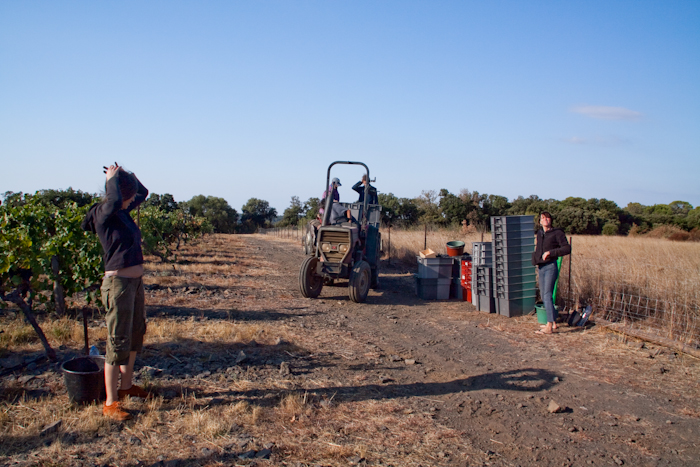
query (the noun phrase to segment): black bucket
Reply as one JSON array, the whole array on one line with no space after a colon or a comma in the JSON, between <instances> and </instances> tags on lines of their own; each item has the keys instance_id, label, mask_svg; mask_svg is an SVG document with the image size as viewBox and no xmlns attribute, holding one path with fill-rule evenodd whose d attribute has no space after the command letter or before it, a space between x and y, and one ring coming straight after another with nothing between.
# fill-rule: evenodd
<instances>
[{"instance_id":1,"label":"black bucket","mask_svg":"<svg viewBox=\"0 0 700 467\"><path fill-rule=\"evenodd\" d=\"M65 382L69 397L72 402L80 404L100 400L106 400L106 395L104 377L104 372L105 358L101 356L78 357L62 364Z\"/></svg>"}]
</instances>

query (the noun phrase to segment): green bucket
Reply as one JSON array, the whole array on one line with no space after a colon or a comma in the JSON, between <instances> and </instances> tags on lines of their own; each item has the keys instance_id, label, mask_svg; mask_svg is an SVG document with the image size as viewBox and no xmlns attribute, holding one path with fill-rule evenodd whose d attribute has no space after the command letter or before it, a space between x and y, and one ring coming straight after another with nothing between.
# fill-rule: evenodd
<instances>
[{"instance_id":1,"label":"green bucket","mask_svg":"<svg viewBox=\"0 0 700 467\"><path fill-rule=\"evenodd\" d=\"M547 319L546 310L543 304L541 305L535 305L536 312L537 316L537 320L539 324L547 324ZM559 311L559 306L558 308L555 304L555 310Z\"/></svg>"}]
</instances>

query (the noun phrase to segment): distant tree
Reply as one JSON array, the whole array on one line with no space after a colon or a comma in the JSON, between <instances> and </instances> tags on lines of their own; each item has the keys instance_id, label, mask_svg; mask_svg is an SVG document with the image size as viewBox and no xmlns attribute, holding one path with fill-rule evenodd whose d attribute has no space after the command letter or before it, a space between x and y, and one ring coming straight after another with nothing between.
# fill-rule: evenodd
<instances>
[{"instance_id":1,"label":"distant tree","mask_svg":"<svg viewBox=\"0 0 700 467\"><path fill-rule=\"evenodd\" d=\"M502 216L507 215L511 205L506 197L498 195L488 195L484 202L484 209L486 213L490 216Z\"/></svg>"},{"instance_id":2,"label":"distant tree","mask_svg":"<svg viewBox=\"0 0 700 467\"><path fill-rule=\"evenodd\" d=\"M440 197L439 206L444 222L455 225L459 225L462 221L466 219L471 207L457 196L445 189L441 189L439 195Z\"/></svg>"},{"instance_id":3,"label":"distant tree","mask_svg":"<svg viewBox=\"0 0 700 467\"><path fill-rule=\"evenodd\" d=\"M672 211L676 215L686 216L693 208L691 204L685 201L674 201L668 205Z\"/></svg>"},{"instance_id":4,"label":"distant tree","mask_svg":"<svg viewBox=\"0 0 700 467\"><path fill-rule=\"evenodd\" d=\"M321 207L320 202L322 201L318 198L312 197L304 202L303 207L304 221L307 222L311 221L317 217Z\"/></svg>"},{"instance_id":5,"label":"distant tree","mask_svg":"<svg viewBox=\"0 0 700 467\"><path fill-rule=\"evenodd\" d=\"M381 216L382 222L387 225L394 223L398 216L398 211L400 207L399 203L399 199L392 193L379 193L378 196L379 203L382 207Z\"/></svg>"},{"instance_id":6,"label":"distant tree","mask_svg":"<svg viewBox=\"0 0 700 467\"><path fill-rule=\"evenodd\" d=\"M242 214L241 221L245 224L248 231L254 231L272 221L277 215L276 209L270 207L268 202L266 201L255 198L250 198L246 204L242 208Z\"/></svg>"},{"instance_id":7,"label":"distant tree","mask_svg":"<svg viewBox=\"0 0 700 467\"><path fill-rule=\"evenodd\" d=\"M634 202L630 202L624 209L625 210L631 214L635 216L640 216L644 214L646 206L643 205L639 203Z\"/></svg>"},{"instance_id":8,"label":"distant tree","mask_svg":"<svg viewBox=\"0 0 700 467\"><path fill-rule=\"evenodd\" d=\"M602 234L608 236L617 235L619 231L619 222L615 221L609 221L603 226L602 230Z\"/></svg>"},{"instance_id":9,"label":"distant tree","mask_svg":"<svg viewBox=\"0 0 700 467\"><path fill-rule=\"evenodd\" d=\"M604 222L591 211L574 207L566 207L559 212L555 217L554 226L564 229L567 234L581 234L596 235L601 233L602 225Z\"/></svg>"},{"instance_id":10,"label":"distant tree","mask_svg":"<svg viewBox=\"0 0 700 467\"><path fill-rule=\"evenodd\" d=\"M527 213L532 214L536 214L528 208L533 204L542 200L536 195L531 195L527 198L520 196L511 202L511 206L508 210L508 215L524 215Z\"/></svg>"},{"instance_id":11,"label":"distant tree","mask_svg":"<svg viewBox=\"0 0 700 467\"><path fill-rule=\"evenodd\" d=\"M302 204L297 196L292 196L290 206L284 211L282 219L277 225L282 226L295 226L299 224L300 220L303 216L304 212L304 208Z\"/></svg>"},{"instance_id":12,"label":"distant tree","mask_svg":"<svg viewBox=\"0 0 700 467\"><path fill-rule=\"evenodd\" d=\"M55 206L59 208L65 208L68 203L75 203L79 207L86 206L98 201L94 195L80 191L76 191L69 187L68 189L64 190L47 189L38 191L34 194L15 193L10 191L5 192L3 196L4 204L11 206L21 206L31 199L45 206Z\"/></svg>"},{"instance_id":13,"label":"distant tree","mask_svg":"<svg viewBox=\"0 0 700 467\"><path fill-rule=\"evenodd\" d=\"M48 205L52 205L61 208L65 207L67 203L75 202L79 208L80 207L90 205L95 201L93 195L79 190L77 192L70 187L65 190L46 189L37 191L34 197L43 204Z\"/></svg>"},{"instance_id":14,"label":"distant tree","mask_svg":"<svg viewBox=\"0 0 700 467\"><path fill-rule=\"evenodd\" d=\"M171 194L166 193L162 195L152 193L144 203L143 206L146 207L152 206L169 213L174 211L178 209L179 205Z\"/></svg>"},{"instance_id":15,"label":"distant tree","mask_svg":"<svg viewBox=\"0 0 700 467\"><path fill-rule=\"evenodd\" d=\"M22 205L25 203L24 198L24 194L21 192L16 193L11 191L6 191L3 195L3 202L6 206L10 206L17 207Z\"/></svg>"},{"instance_id":16,"label":"distant tree","mask_svg":"<svg viewBox=\"0 0 700 467\"><path fill-rule=\"evenodd\" d=\"M691 229L700 228L700 205L691 210L686 217L688 224L688 228Z\"/></svg>"},{"instance_id":17,"label":"distant tree","mask_svg":"<svg viewBox=\"0 0 700 467\"><path fill-rule=\"evenodd\" d=\"M183 204L189 209L189 213L194 216L203 217L208 220L216 233L232 233L236 230L238 218L238 214L236 210L231 207L224 198L210 196L198 195Z\"/></svg>"},{"instance_id":18,"label":"distant tree","mask_svg":"<svg viewBox=\"0 0 700 467\"><path fill-rule=\"evenodd\" d=\"M409 227L418 223L420 214L419 208L414 199L396 197L393 193L380 193L378 196L380 205L382 206L382 223L389 224L405 227Z\"/></svg>"},{"instance_id":19,"label":"distant tree","mask_svg":"<svg viewBox=\"0 0 700 467\"><path fill-rule=\"evenodd\" d=\"M426 224L441 224L444 220L441 214L438 202L438 193L432 189L427 191L422 191L420 196L414 200L415 204L419 207L420 213L420 222Z\"/></svg>"}]
</instances>

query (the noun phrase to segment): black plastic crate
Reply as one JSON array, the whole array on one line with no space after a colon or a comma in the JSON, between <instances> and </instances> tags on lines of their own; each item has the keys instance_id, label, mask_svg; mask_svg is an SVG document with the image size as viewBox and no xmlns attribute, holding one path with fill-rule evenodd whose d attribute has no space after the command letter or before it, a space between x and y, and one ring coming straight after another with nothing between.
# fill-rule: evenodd
<instances>
[{"instance_id":1,"label":"black plastic crate","mask_svg":"<svg viewBox=\"0 0 700 467\"><path fill-rule=\"evenodd\" d=\"M537 289L537 285L535 281L530 282L526 282L515 284L496 284L495 290L497 295L500 296L503 294L507 295L528 293L531 292L535 295Z\"/></svg>"},{"instance_id":2,"label":"black plastic crate","mask_svg":"<svg viewBox=\"0 0 700 467\"><path fill-rule=\"evenodd\" d=\"M514 317L528 314L535 309L535 297L527 297L529 298L515 299L511 299L497 298L495 299L499 314L508 317Z\"/></svg>"},{"instance_id":3,"label":"black plastic crate","mask_svg":"<svg viewBox=\"0 0 700 467\"><path fill-rule=\"evenodd\" d=\"M516 237L501 238L502 236L497 237L499 238L494 238L493 245L502 248L519 247L527 245L531 245L534 247L536 243L534 233L532 236Z\"/></svg>"},{"instance_id":4,"label":"black plastic crate","mask_svg":"<svg viewBox=\"0 0 700 467\"><path fill-rule=\"evenodd\" d=\"M525 283L535 283L537 280L537 274L533 269L533 272L528 274L514 275L509 276L505 275L503 271L496 271L495 278L495 284L500 285L518 284Z\"/></svg>"},{"instance_id":5,"label":"black plastic crate","mask_svg":"<svg viewBox=\"0 0 700 467\"><path fill-rule=\"evenodd\" d=\"M507 256L518 255L522 254L531 255L535 248L535 243L527 245L521 245L505 246L494 244L493 252L492 256L496 257L501 256Z\"/></svg>"},{"instance_id":6,"label":"black plastic crate","mask_svg":"<svg viewBox=\"0 0 700 467\"><path fill-rule=\"evenodd\" d=\"M534 298L538 289L534 288L517 291L503 290L499 290L494 294L497 298L514 299Z\"/></svg>"},{"instance_id":7,"label":"black plastic crate","mask_svg":"<svg viewBox=\"0 0 700 467\"><path fill-rule=\"evenodd\" d=\"M492 237L494 241L499 241L504 242L526 239L533 238L534 240L535 235L535 231L524 231L520 230L516 231L510 231L492 230Z\"/></svg>"},{"instance_id":8,"label":"black plastic crate","mask_svg":"<svg viewBox=\"0 0 700 467\"><path fill-rule=\"evenodd\" d=\"M435 279L421 278L416 276L416 293L422 300L445 300L449 299L450 291L450 286L451 278L433 278Z\"/></svg>"},{"instance_id":9,"label":"black plastic crate","mask_svg":"<svg viewBox=\"0 0 700 467\"><path fill-rule=\"evenodd\" d=\"M496 303L495 298L491 296L492 297L476 294L476 302L475 307L476 305L477 310L489 313L497 313L496 307Z\"/></svg>"}]
</instances>

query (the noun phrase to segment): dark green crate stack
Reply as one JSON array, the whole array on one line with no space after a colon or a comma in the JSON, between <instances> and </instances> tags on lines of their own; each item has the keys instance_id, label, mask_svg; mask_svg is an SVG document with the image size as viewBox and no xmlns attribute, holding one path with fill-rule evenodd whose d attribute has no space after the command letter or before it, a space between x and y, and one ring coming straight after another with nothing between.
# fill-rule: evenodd
<instances>
[{"instance_id":1,"label":"dark green crate stack","mask_svg":"<svg viewBox=\"0 0 700 467\"><path fill-rule=\"evenodd\" d=\"M495 313L496 309L494 292L493 265L493 250L490 242L474 242L472 245L472 303L478 310L490 313Z\"/></svg>"},{"instance_id":2,"label":"dark green crate stack","mask_svg":"<svg viewBox=\"0 0 700 467\"><path fill-rule=\"evenodd\" d=\"M535 247L535 239L534 220L532 216L493 216L491 220L493 271L493 283L496 312L507 317L519 316L529 313L535 309L536 293L536 268L531 263L531 257Z\"/></svg>"}]
</instances>

